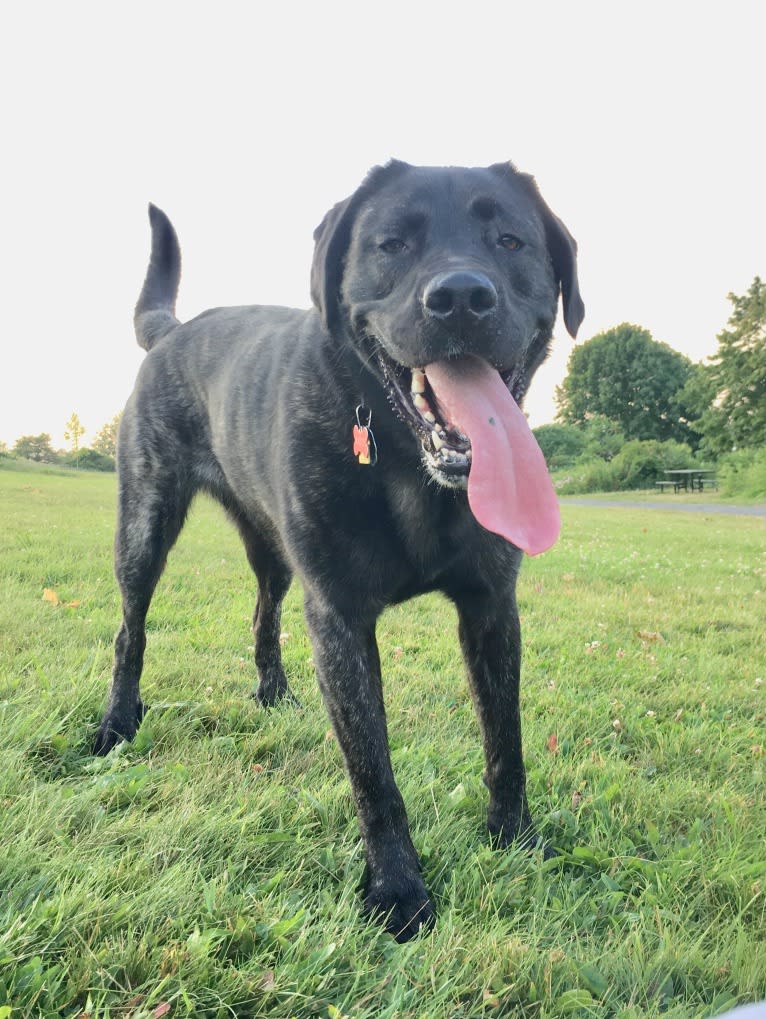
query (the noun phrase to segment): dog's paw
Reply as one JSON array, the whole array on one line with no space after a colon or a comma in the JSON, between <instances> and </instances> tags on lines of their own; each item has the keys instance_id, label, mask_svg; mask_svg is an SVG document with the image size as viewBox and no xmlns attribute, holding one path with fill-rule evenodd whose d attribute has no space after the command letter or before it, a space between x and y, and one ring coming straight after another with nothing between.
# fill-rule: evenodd
<instances>
[{"instance_id":1,"label":"dog's paw","mask_svg":"<svg viewBox=\"0 0 766 1019\"><path fill-rule=\"evenodd\" d=\"M119 743L124 740L133 741L139 726L147 711L147 707L139 700L133 712L129 714L113 716L110 712L105 715L100 725L93 747L93 754L97 756L105 756Z\"/></svg>"},{"instance_id":2,"label":"dog's paw","mask_svg":"<svg viewBox=\"0 0 766 1019\"><path fill-rule=\"evenodd\" d=\"M272 684L268 685L261 682L258 687L251 695L262 707L269 708L274 707L282 703L298 709L302 708L301 703L286 683L282 684Z\"/></svg>"},{"instance_id":3,"label":"dog's paw","mask_svg":"<svg viewBox=\"0 0 766 1019\"><path fill-rule=\"evenodd\" d=\"M508 824L501 827L497 827L490 824L489 829L492 842L496 848L503 849L515 846L530 852L541 852L544 860L555 858L558 854L539 833L534 824L527 820L524 824Z\"/></svg>"},{"instance_id":4,"label":"dog's paw","mask_svg":"<svg viewBox=\"0 0 766 1019\"><path fill-rule=\"evenodd\" d=\"M435 920L435 912L423 883L418 877L398 886L382 881L376 881L369 884L364 897L364 911L370 918L383 925L385 929L399 943L405 943L413 937L422 929L430 928Z\"/></svg>"}]
</instances>

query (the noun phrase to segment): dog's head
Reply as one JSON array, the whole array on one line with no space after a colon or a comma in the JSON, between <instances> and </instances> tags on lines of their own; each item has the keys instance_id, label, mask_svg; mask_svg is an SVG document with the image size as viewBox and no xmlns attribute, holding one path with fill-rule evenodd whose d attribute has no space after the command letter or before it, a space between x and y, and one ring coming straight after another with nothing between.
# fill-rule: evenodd
<instances>
[{"instance_id":1,"label":"dog's head","mask_svg":"<svg viewBox=\"0 0 766 1019\"><path fill-rule=\"evenodd\" d=\"M472 438L468 420L480 394L495 389L499 380L518 406L535 371L546 357L561 293L567 330L574 336L585 314L577 280L575 240L544 202L533 179L506 163L478 169L415 167L396 161L374 169L353 196L333 207L316 231L311 294L328 332L347 335L385 388L396 412L419 440L427 470L437 482L454 487L465 487L472 467ZM459 390L462 379L474 380L471 399L461 397Z\"/></svg>"}]
</instances>

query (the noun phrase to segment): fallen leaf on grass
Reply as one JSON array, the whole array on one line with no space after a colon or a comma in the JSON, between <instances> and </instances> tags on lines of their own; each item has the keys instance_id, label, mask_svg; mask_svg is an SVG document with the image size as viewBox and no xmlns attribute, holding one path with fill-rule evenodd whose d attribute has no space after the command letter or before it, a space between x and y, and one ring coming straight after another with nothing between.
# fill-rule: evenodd
<instances>
[{"instance_id":1,"label":"fallen leaf on grass","mask_svg":"<svg viewBox=\"0 0 766 1019\"><path fill-rule=\"evenodd\" d=\"M665 639L660 632L657 632L642 630L637 631L637 635L642 641L649 642L665 643Z\"/></svg>"},{"instance_id":2,"label":"fallen leaf on grass","mask_svg":"<svg viewBox=\"0 0 766 1019\"><path fill-rule=\"evenodd\" d=\"M447 796L447 801L451 809L458 810L464 810L471 802L466 792L464 784L461 781Z\"/></svg>"},{"instance_id":3,"label":"fallen leaf on grass","mask_svg":"<svg viewBox=\"0 0 766 1019\"><path fill-rule=\"evenodd\" d=\"M549 753L555 753L558 748L558 739L556 733L551 733L547 739L546 743L547 749Z\"/></svg>"},{"instance_id":4,"label":"fallen leaf on grass","mask_svg":"<svg viewBox=\"0 0 766 1019\"><path fill-rule=\"evenodd\" d=\"M498 995L489 989L484 989L482 993L482 999L485 1004L486 1005L491 1008L499 1008L501 1004L501 1001Z\"/></svg>"},{"instance_id":5,"label":"fallen leaf on grass","mask_svg":"<svg viewBox=\"0 0 766 1019\"><path fill-rule=\"evenodd\" d=\"M154 1009L152 1013L153 1019L159 1019L163 1016L170 1012L171 1008L170 1003L166 1002L162 1002Z\"/></svg>"},{"instance_id":6,"label":"fallen leaf on grass","mask_svg":"<svg viewBox=\"0 0 766 1019\"><path fill-rule=\"evenodd\" d=\"M583 799L583 795L581 794L579 790L575 790L572 796L571 804L571 808L574 813L580 805Z\"/></svg>"},{"instance_id":7,"label":"fallen leaf on grass","mask_svg":"<svg viewBox=\"0 0 766 1019\"><path fill-rule=\"evenodd\" d=\"M50 588L44 588L42 599L54 606L58 606L63 604L65 608L77 608L81 605L81 600L74 600L69 602L63 603L55 590Z\"/></svg>"},{"instance_id":8,"label":"fallen leaf on grass","mask_svg":"<svg viewBox=\"0 0 766 1019\"><path fill-rule=\"evenodd\" d=\"M272 970L265 971L260 981L260 986L262 990L267 991L275 990L274 989L276 985L275 975Z\"/></svg>"}]
</instances>

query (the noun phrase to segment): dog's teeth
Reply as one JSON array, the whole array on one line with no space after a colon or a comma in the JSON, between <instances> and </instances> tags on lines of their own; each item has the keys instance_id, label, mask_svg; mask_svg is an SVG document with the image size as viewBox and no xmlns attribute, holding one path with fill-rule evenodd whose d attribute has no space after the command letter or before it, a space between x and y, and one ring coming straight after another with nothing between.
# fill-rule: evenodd
<instances>
[{"instance_id":1,"label":"dog's teeth","mask_svg":"<svg viewBox=\"0 0 766 1019\"><path fill-rule=\"evenodd\" d=\"M436 418L434 414L429 410L425 412L424 411L423 416L425 420L432 424L436 423Z\"/></svg>"},{"instance_id":2,"label":"dog's teeth","mask_svg":"<svg viewBox=\"0 0 766 1019\"><path fill-rule=\"evenodd\" d=\"M413 397L413 403L417 410L423 413L430 410L430 406L425 398L421 394L416 392Z\"/></svg>"},{"instance_id":3,"label":"dog's teeth","mask_svg":"<svg viewBox=\"0 0 766 1019\"><path fill-rule=\"evenodd\" d=\"M443 441L436 429L434 429L431 434L431 437L434 448L438 451L443 448Z\"/></svg>"},{"instance_id":4,"label":"dog's teeth","mask_svg":"<svg viewBox=\"0 0 766 1019\"><path fill-rule=\"evenodd\" d=\"M423 371L418 369L412 369L411 388L411 393L416 394L421 394L425 393L425 376Z\"/></svg>"}]
</instances>

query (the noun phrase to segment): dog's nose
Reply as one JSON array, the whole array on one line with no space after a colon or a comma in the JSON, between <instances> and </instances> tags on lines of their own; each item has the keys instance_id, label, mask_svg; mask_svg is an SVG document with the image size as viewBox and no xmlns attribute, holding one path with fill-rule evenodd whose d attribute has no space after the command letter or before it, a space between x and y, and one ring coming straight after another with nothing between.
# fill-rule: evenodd
<instances>
[{"instance_id":1,"label":"dog's nose","mask_svg":"<svg viewBox=\"0 0 766 1019\"><path fill-rule=\"evenodd\" d=\"M424 291L422 300L427 313L439 319L479 320L492 312L497 304L497 292L491 281L482 273L462 270L445 273L436 276L428 283Z\"/></svg>"}]
</instances>

